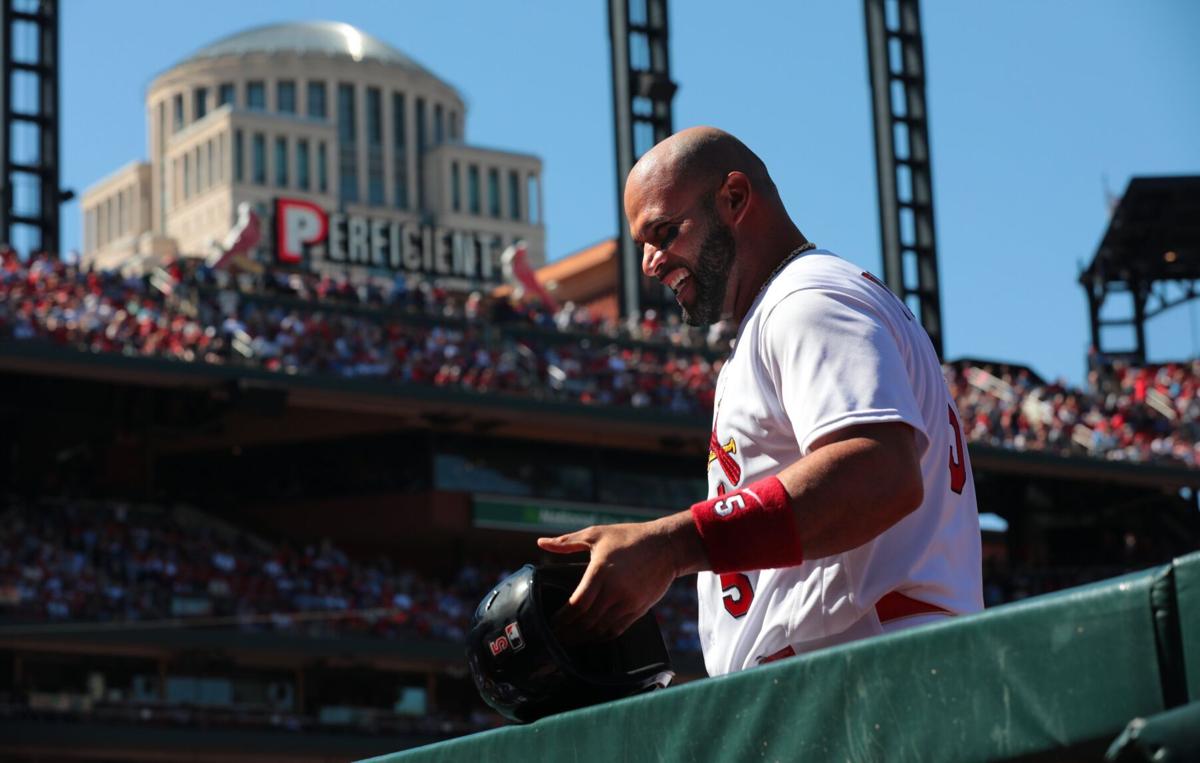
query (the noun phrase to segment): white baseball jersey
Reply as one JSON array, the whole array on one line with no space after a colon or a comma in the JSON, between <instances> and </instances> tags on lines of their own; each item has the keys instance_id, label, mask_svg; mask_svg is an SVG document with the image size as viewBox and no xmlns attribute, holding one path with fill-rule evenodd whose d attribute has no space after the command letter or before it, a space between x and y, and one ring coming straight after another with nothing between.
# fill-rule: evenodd
<instances>
[{"instance_id":1,"label":"white baseball jersey","mask_svg":"<svg viewBox=\"0 0 1200 763\"><path fill-rule=\"evenodd\" d=\"M850 426L894 421L909 424L917 434L925 496L918 509L868 543L836 556L808 560L796 567L719 575L702 571L698 577L700 639L708 672L717 675L748 668L789 647L798 653L885 632L876 611L877 602L892 591L956 614L982 610L980 531L971 469L956 410L930 339L903 303L871 274L825 250L814 250L787 264L756 299L740 327L735 349L718 377L708 468L709 498L775 474L809 453L817 439Z\"/></svg>"}]
</instances>

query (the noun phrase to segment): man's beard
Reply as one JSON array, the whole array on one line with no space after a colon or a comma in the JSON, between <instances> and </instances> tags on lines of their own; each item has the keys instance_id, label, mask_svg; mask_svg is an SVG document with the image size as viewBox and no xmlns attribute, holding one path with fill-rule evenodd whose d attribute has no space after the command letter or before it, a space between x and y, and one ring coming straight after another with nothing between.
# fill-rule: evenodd
<instances>
[{"instance_id":1,"label":"man's beard","mask_svg":"<svg viewBox=\"0 0 1200 763\"><path fill-rule=\"evenodd\" d=\"M707 326L721 320L731 266L736 252L736 245L729 228L721 223L713 209L709 217L709 231L701 244L697 263L691 274L695 295L691 308L681 305L683 321L692 326Z\"/></svg>"}]
</instances>

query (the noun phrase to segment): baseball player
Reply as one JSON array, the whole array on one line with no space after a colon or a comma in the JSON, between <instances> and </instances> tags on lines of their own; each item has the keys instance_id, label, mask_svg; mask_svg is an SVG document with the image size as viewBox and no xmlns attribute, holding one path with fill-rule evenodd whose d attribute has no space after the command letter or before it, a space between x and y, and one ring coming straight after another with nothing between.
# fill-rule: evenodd
<instances>
[{"instance_id":1,"label":"baseball player","mask_svg":"<svg viewBox=\"0 0 1200 763\"><path fill-rule=\"evenodd\" d=\"M708 499L658 521L592 527L537 543L554 553L590 552L588 569L557 621L561 637L577 640L605 639L619 634L660 599L676 576L697 573L700 637L708 673L720 675L811 650L982 609L980 535L971 468L955 406L928 336L905 305L871 274L809 242L790 218L762 161L736 138L715 128L685 129L656 146L637 163L626 182L625 205L633 237L643 248L643 271L672 289L688 323L701 326L729 317L739 325L735 348L718 376L708 457Z\"/></svg>"}]
</instances>

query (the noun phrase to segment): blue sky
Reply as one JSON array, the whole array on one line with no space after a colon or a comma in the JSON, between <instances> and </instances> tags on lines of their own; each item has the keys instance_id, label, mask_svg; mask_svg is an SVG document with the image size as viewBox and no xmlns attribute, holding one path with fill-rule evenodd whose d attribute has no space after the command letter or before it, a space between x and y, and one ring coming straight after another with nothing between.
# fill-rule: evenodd
<instances>
[{"instance_id":1,"label":"blue sky","mask_svg":"<svg viewBox=\"0 0 1200 763\"><path fill-rule=\"evenodd\" d=\"M1107 227L1103 179L1118 194L1133 175L1200 174L1200 58L1193 39L1200 26L1200 3L1186 0L965 3L954 0L923 2L935 200L947 357L976 356L1028 363L1044 375L1082 382L1088 337L1086 303L1076 278ZM162 2L158 0L63 0L63 183L78 192L128 161L146 157L144 90L154 75L217 38L263 23L324 18L351 23L404 51L458 87L468 100L468 142L534 153L543 157L548 251L551 260L613 234L617 223L605 0L387 2L356 0ZM873 144L861 2L774 0L734 5L713 0L675 0L671 4L671 73L680 86L675 102L675 127L712 123L738 135L766 161L793 216L810 240L881 273ZM1150 323L1151 357L1178 358L1200 354L1200 306L1178 308ZM80 245L80 214L75 203L63 208L65 247Z\"/></svg>"}]
</instances>

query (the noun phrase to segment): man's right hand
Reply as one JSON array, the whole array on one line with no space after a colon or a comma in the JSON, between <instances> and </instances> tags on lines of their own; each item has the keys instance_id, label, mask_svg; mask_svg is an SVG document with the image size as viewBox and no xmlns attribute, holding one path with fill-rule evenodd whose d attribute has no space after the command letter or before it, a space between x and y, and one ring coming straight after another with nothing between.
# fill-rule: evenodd
<instances>
[{"instance_id":1,"label":"man's right hand","mask_svg":"<svg viewBox=\"0 0 1200 763\"><path fill-rule=\"evenodd\" d=\"M605 641L619 636L660 600L676 577L697 571L705 565L704 552L689 512L685 512L649 522L594 526L554 538L538 538L539 548L552 553L568 554L588 551L590 556L588 566L577 588L553 620L557 634L566 642Z\"/></svg>"}]
</instances>

